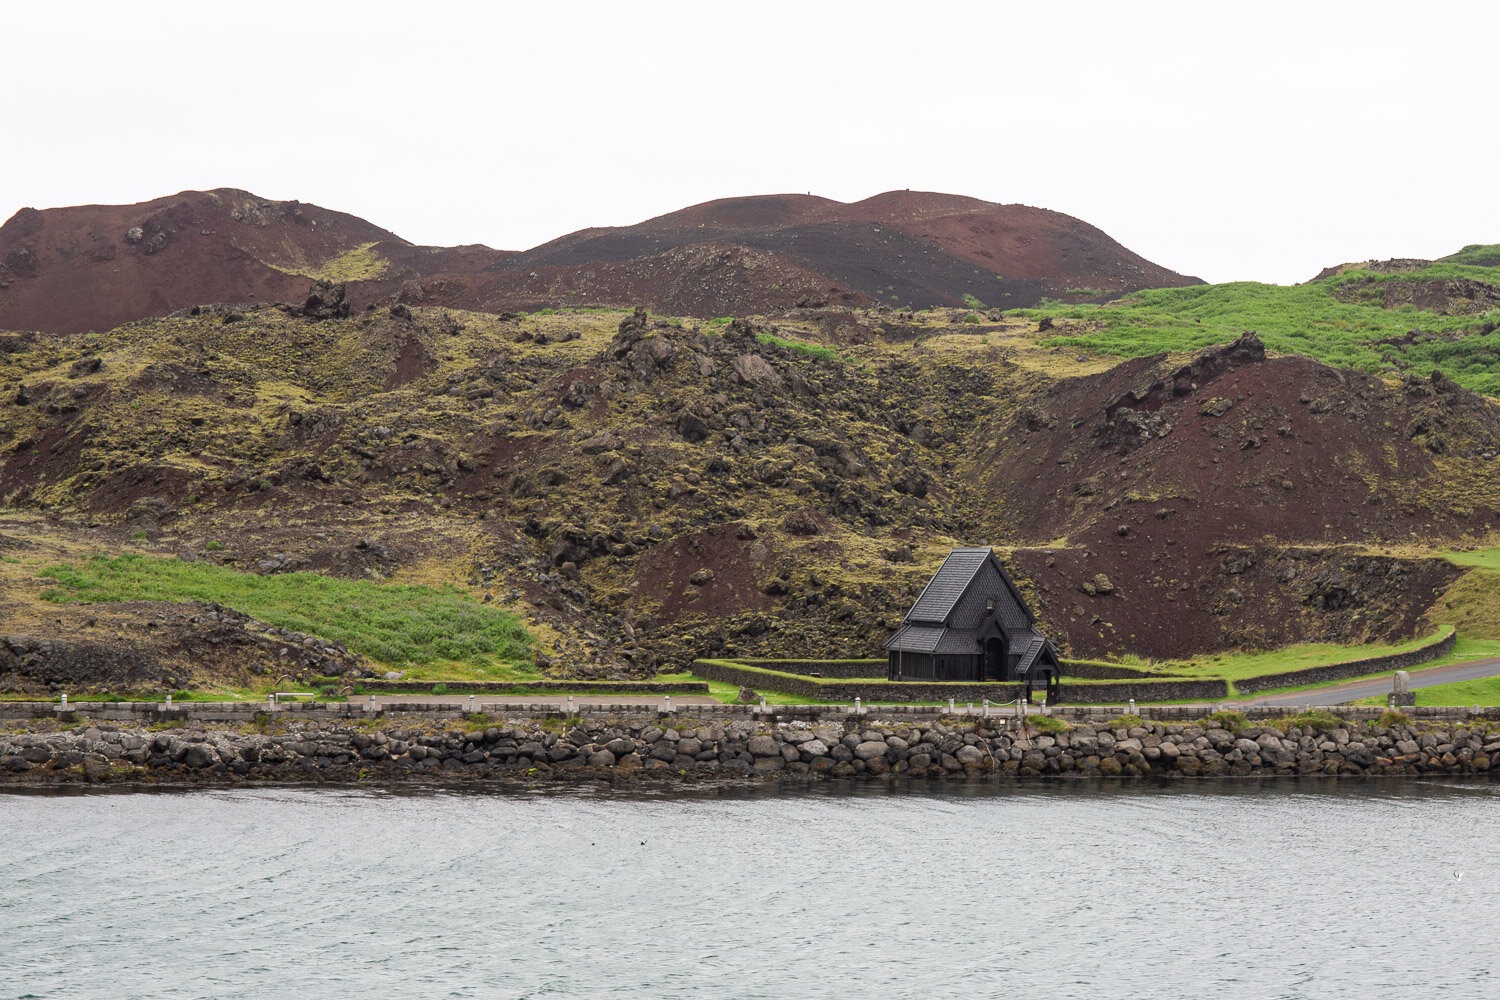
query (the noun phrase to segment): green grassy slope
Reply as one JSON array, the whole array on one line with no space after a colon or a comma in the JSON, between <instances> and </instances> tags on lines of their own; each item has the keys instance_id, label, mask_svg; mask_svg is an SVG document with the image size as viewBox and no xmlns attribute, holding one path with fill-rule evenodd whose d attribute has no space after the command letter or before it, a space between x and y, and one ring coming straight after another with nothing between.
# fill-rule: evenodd
<instances>
[{"instance_id":1,"label":"green grassy slope","mask_svg":"<svg viewBox=\"0 0 1500 1000\"><path fill-rule=\"evenodd\" d=\"M1246 330L1255 330L1270 350L1305 355L1329 364L1383 374L1427 376L1438 370L1468 388L1494 397L1500 389L1500 289L1500 246L1474 246L1417 270L1381 271L1353 268L1322 279L1291 287L1244 282L1142 291L1110 304L1054 304L1017 313L1049 324L1058 333L1047 342L1129 357L1168 351L1187 351L1230 341Z\"/></svg>"},{"instance_id":2,"label":"green grassy slope","mask_svg":"<svg viewBox=\"0 0 1500 1000\"><path fill-rule=\"evenodd\" d=\"M81 565L56 565L43 570L57 584L42 596L56 602L137 601L215 601L274 625L317 635L386 664L407 665L446 661L515 661L529 659L531 638L515 616L483 605L455 587L432 588L343 579L303 572L259 576L205 563L125 555L114 557L98 556Z\"/></svg>"}]
</instances>

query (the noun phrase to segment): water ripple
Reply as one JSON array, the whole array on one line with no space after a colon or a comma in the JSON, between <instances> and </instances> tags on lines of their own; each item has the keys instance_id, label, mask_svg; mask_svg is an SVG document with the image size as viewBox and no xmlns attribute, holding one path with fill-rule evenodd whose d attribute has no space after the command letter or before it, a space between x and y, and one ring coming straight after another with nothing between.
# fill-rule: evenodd
<instances>
[{"instance_id":1,"label":"water ripple","mask_svg":"<svg viewBox=\"0 0 1500 1000\"><path fill-rule=\"evenodd\" d=\"M943 996L1230 994L1306 998L1357 990L1363 998L1484 994L1494 983L1483 953L1449 928L1485 927L1500 898L1500 878L1486 839L1500 789L1488 783L1244 784L878 787L770 793L758 788L676 796L545 789L526 794L396 793L337 790L239 790L170 794L0 795L5 890L0 895L0 997L237 997L406 995L460 997L766 997L853 990Z\"/></svg>"}]
</instances>

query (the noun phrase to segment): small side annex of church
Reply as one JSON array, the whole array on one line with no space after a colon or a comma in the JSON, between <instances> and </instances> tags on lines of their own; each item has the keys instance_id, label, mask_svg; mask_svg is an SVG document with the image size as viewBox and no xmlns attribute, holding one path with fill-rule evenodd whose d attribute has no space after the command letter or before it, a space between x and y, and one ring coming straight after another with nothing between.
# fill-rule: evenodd
<instances>
[{"instance_id":1,"label":"small side annex of church","mask_svg":"<svg viewBox=\"0 0 1500 1000\"><path fill-rule=\"evenodd\" d=\"M1044 684L1050 699L1056 700L1060 665L1057 650L1035 627L1035 618L991 548L957 548L952 550L907 614L901 627L884 645L888 655L888 677L892 680L984 681L1024 683L1028 689Z\"/></svg>"}]
</instances>

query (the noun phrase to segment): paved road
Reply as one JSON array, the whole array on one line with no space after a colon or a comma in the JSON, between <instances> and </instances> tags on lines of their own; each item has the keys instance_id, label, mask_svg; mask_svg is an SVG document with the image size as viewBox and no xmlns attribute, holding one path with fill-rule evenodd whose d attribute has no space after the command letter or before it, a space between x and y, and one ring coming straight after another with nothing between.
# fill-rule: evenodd
<instances>
[{"instance_id":1,"label":"paved road","mask_svg":"<svg viewBox=\"0 0 1500 1000\"><path fill-rule=\"evenodd\" d=\"M1363 698L1383 696L1393 691L1393 676L1388 674L1378 679L1349 682L1310 690L1252 699L1238 704L1257 706L1285 707L1311 705L1328 706L1352 702ZM1489 658L1412 672L1410 687L1414 689L1455 682L1500 676L1500 658Z\"/></svg>"}]
</instances>

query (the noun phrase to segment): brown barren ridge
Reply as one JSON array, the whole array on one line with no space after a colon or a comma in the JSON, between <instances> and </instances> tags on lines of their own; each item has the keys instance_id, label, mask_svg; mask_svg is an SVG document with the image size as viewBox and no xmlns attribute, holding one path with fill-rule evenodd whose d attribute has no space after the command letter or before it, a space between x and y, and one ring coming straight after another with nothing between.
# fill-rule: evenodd
<instances>
[{"instance_id":1,"label":"brown barren ridge","mask_svg":"<svg viewBox=\"0 0 1500 1000\"><path fill-rule=\"evenodd\" d=\"M851 205L809 196L761 196L709 202L627 227L583 230L519 254L477 246L449 248L419 247L356 217L302 203L269 201L242 190L191 191L136 205L20 210L0 230L0 329L69 333L107 330L122 323L207 303L266 303L297 300L313 277L346 283L355 308L394 296L407 303L499 312L561 306L640 305L666 314L700 316L762 314L804 304L932 306L964 304L966 294L992 307L1020 307L1073 291L1096 297L1196 282L1144 260L1090 225L1053 211L940 194L892 191Z\"/></svg>"},{"instance_id":2,"label":"brown barren ridge","mask_svg":"<svg viewBox=\"0 0 1500 1000\"><path fill-rule=\"evenodd\" d=\"M0 229L0 329L0 407L0 547L20 560L0 564L0 615L28 644L0 665L0 686L35 692L61 683L106 686L127 673L153 685L190 684L267 655L292 679L348 670L347 652L298 636L297 651L226 608L40 605L27 566L131 549L269 573L303 569L349 577L463 584L483 599L521 614L539 636L543 670L561 676L641 677L706 656L871 656L952 544L996 545L1064 655L1176 658L1223 648L1408 639L1431 628L1427 614L1461 572L1432 549L1486 541L1500 522L1500 409L1445 378L1389 380L1268 353L1252 333L1227 346L1115 363L1050 344L1035 322L996 310L1049 296L1100 297L1193 281L1144 261L1090 226L1055 212L901 191L849 205L803 195L714 201L630 227L581 231L524 253L417 247L352 216L222 189L131 206L21 211ZM645 303L647 310L541 313L536 306Z\"/></svg>"}]
</instances>

